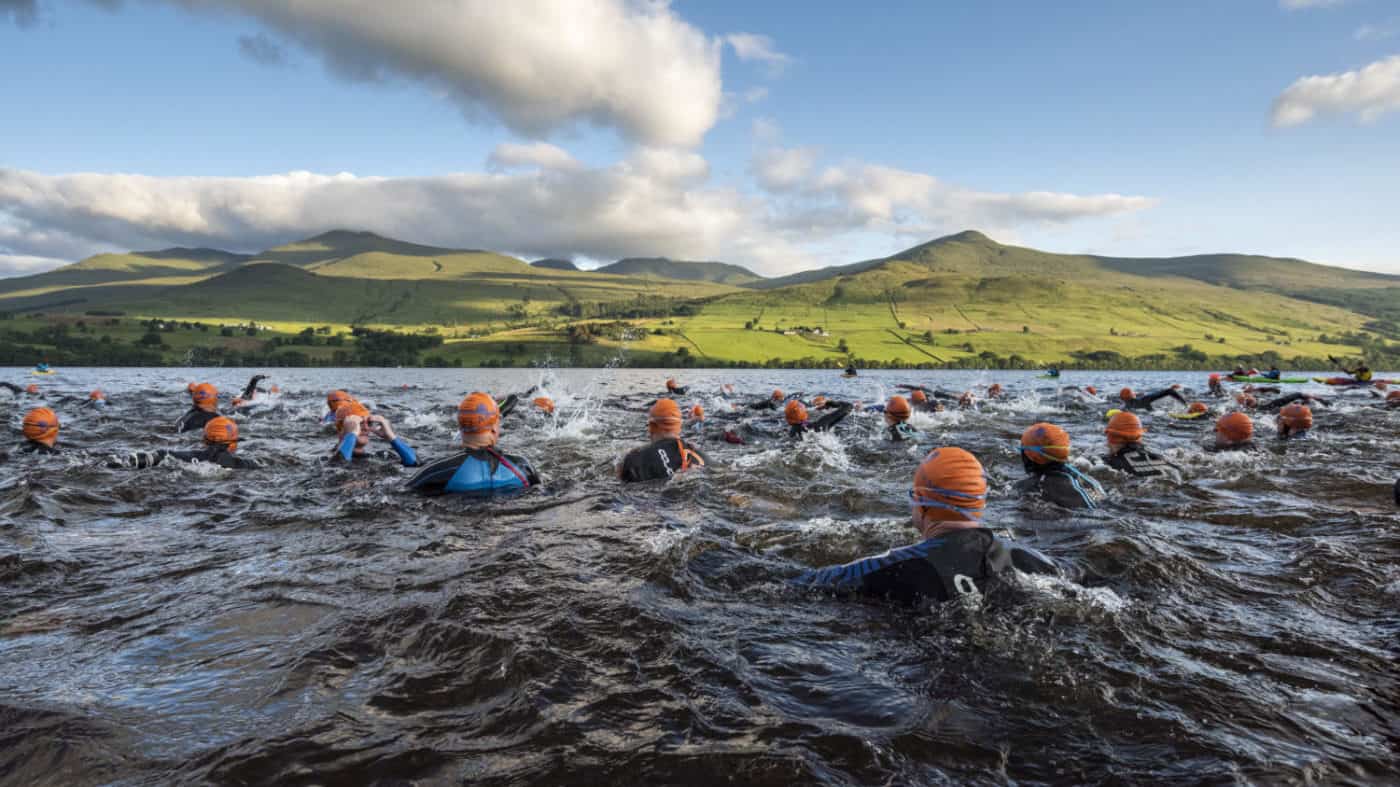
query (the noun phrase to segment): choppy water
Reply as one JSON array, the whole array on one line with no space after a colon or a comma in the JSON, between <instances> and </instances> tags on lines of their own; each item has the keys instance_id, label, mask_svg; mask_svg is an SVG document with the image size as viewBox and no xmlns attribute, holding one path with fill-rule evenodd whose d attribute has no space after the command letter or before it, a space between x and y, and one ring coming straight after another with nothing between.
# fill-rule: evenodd
<instances>
[{"instance_id":1,"label":"choppy water","mask_svg":"<svg viewBox=\"0 0 1400 787\"><path fill-rule=\"evenodd\" d=\"M1400 412L1376 410L1364 395L1318 413L1315 439L1243 457L1200 452L1210 426L1149 419L1150 441L1186 468L1186 485L1130 482L1099 464L1103 409L1065 409L1050 382L1022 373L870 373L849 381L828 372L684 372L709 412L722 412L721 381L755 398L774 388L878 401L904 381L958 389L1001 381L1015 396L977 411L914 416L928 436L920 446L882 443L877 414L854 417L833 437L739 447L707 442L714 466L664 485L618 486L611 463L644 438L643 400L667 375L651 371L287 370L272 376L283 392L240 418L244 454L268 462L267 469L241 473L180 464L141 471L103 469L99 458L120 449L192 445L198 437L171 435L169 425L186 407L185 382L209 378L227 392L241 387L250 371L72 370L42 381L50 400L102 386L113 402L104 415L60 402L65 456L0 463L0 781L7 784L186 783L654 784L1157 783L1395 783L1400 732L1400 520L1392 499ZM935 444L959 444L981 457L993 480L987 520L1057 559L1070 579L1038 582L974 611L952 606L931 612L794 591L783 580L803 570L915 541L904 494L921 454ZM452 453L454 404L470 389L506 394L541 382L560 405L557 418L510 416L501 446L532 458L547 485L514 500L486 503L405 495L398 487L411 471L387 464L347 471L320 463L334 440L316 424L327 389L343 387L378 406L427 460ZM1067 518L1009 495L1021 472L1013 440L1027 424L1048 417L1070 429L1080 466L1106 484L1113 499L1104 510ZM1203 385L1204 375L1066 373L1065 383L1147 387L1172 380ZM24 407L1 397L11 443Z\"/></svg>"}]
</instances>

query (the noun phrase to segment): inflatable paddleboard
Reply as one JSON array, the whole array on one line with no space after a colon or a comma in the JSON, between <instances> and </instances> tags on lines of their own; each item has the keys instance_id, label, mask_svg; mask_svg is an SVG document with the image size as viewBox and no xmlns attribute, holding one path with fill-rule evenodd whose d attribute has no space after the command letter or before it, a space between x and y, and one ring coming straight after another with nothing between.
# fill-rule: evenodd
<instances>
[{"instance_id":1,"label":"inflatable paddleboard","mask_svg":"<svg viewBox=\"0 0 1400 787\"><path fill-rule=\"evenodd\" d=\"M1340 377L1324 378L1318 377L1313 379L1314 382L1332 386L1349 387L1369 387L1378 384L1400 384L1400 380L1390 379L1376 379L1366 382L1358 381L1349 377Z\"/></svg>"},{"instance_id":2,"label":"inflatable paddleboard","mask_svg":"<svg viewBox=\"0 0 1400 787\"><path fill-rule=\"evenodd\" d=\"M36 369L37 370L31 370L30 374L41 376L53 375L58 373L54 370L41 371Z\"/></svg>"},{"instance_id":3,"label":"inflatable paddleboard","mask_svg":"<svg viewBox=\"0 0 1400 787\"><path fill-rule=\"evenodd\" d=\"M1208 412L1203 413L1168 413L1169 417L1176 420L1185 421L1192 421L1207 417L1211 414Z\"/></svg>"}]
</instances>

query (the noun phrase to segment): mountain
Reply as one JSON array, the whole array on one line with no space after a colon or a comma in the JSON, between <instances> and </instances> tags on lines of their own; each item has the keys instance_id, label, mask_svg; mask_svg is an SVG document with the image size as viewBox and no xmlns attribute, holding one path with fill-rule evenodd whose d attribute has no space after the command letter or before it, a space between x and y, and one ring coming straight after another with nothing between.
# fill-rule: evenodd
<instances>
[{"instance_id":1,"label":"mountain","mask_svg":"<svg viewBox=\"0 0 1400 787\"><path fill-rule=\"evenodd\" d=\"M933 240L886 257L766 280L736 265L651 258L623 259L598 271L580 271L548 259L534 264L490 251L423 246L366 233L335 231L249 256L199 248L101 255L43 274L0 281L0 311L14 316L0 323L0 345L40 342L38 329L99 315L108 339L133 342L144 318L225 323L257 321L298 336L307 326L344 334L352 324L444 335L443 357L472 364L567 358L578 365L629 362L841 365L852 357L865 364L1001 365L1024 366L1046 363L1205 368L1244 358L1325 366L1328 355L1369 356L1378 368L1393 351L1400 364L1400 334L1400 277L1335 268L1299 260L1227 254L1157 259L1135 259L1053 253L1002 244L972 230ZM229 345L273 354L279 345L238 334L231 338L214 334L186 337L182 349ZM319 347L311 356L329 361L331 349L298 341L291 344Z\"/></svg>"},{"instance_id":2,"label":"mountain","mask_svg":"<svg viewBox=\"0 0 1400 787\"><path fill-rule=\"evenodd\" d=\"M556 270L575 271L581 270L570 260L551 258L547 258L534 261L529 264L533 267Z\"/></svg>"},{"instance_id":3,"label":"mountain","mask_svg":"<svg viewBox=\"0 0 1400 787\"><path fill-rule=\"evenodd\" d=\"M741 266L718 262L677 261L662 257L650 258L627 258L599 268L595 272L645 278L657 278L690 281L702 281L733 285L749 285L762 280L760 276Z\"/></svg>"}]
</instances>

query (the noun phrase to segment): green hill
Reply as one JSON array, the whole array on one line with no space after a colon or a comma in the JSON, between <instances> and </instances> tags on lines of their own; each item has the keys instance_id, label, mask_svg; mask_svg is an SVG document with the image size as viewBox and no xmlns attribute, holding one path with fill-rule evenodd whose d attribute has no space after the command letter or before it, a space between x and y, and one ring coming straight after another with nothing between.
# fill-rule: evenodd
<instances>
[{"instance_id":1,"label":"green hill","mask_svg":"<svg viewBox=\"0 0 1400 787\"><path fill-rule=\"evenodd\" d=\"M580 270L575 263L570 260L552 258L548 258L534 261L530 263L532 267L568 271L578 271Z\"/></svg>"},{"instance_id":2,"label":"green hill","mask_svg":"<svg viewBox=\"0 0 1400 787\"><path fill-rule=\"evenodd\" d=\"M1357 272L1294 260L1228 254L1166 259L1124 259L1050 253L1000 244L975 231L940 238L883 258L765 281L739 266L638 257L592 272L533 265L500 253L421 246L365 233L336 231L250 256L197 248L99 256L44 274L0 281L0 308L33 334L12 333L12 342L39 342L49 328L75 325L95 313L115 339L165 347L132 323L148 319L245 327L167 346L168 355L236 339L239 352L275 352L284 334L319 347L304 335L313 326L321 337L347 336L351 326L433 334L444 339L440 358L470 364L567 357L574 363L603 363L619 356L650 363L842 365L852 359L866 365L1034 366L1041 364L1207 368L1234 359L1261 359L1317 366L1330 354L1400 360L1400 277ZM307 356L331 361L331 347L347 347L348 337Z\"/></svg>"},{"instance_id":3,"label":"green hill","mask_svg":"<svg viewBox=\"0 0 1400 787\"><path fill-rule=\"evenodd\" d=\"M677 261L662 257L654 258L627 258L599 268L595 272L643 278L652 278L708 282L733 285L748 285L761 281L762 277L741 266L718 262Z\"/></svg>"}]
</instances>

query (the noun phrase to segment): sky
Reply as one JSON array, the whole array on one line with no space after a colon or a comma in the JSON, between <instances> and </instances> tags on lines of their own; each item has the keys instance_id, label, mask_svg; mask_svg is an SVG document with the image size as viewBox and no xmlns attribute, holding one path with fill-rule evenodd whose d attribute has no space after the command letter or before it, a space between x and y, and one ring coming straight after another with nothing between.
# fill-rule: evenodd
<instances>
[{"instance_id":1,"label":"sky","mask_svg":"<svg viewBox=\"0 0 1400 787\"><path fill-rule=\"evenodd\" d=\"M770 275L884 256L942 235L976 228L1003 242L1061 252L1150 257L1222 252L1270 254L1400 274L1400 0L1109 0L849 3L818 0L395 0L0 0L0 277L35 273L100 252L190 246L256 251L332 229L368 230L417 243L580 260L587 266L632 255L727 261Z\"/></svg>"}]
</instances>

